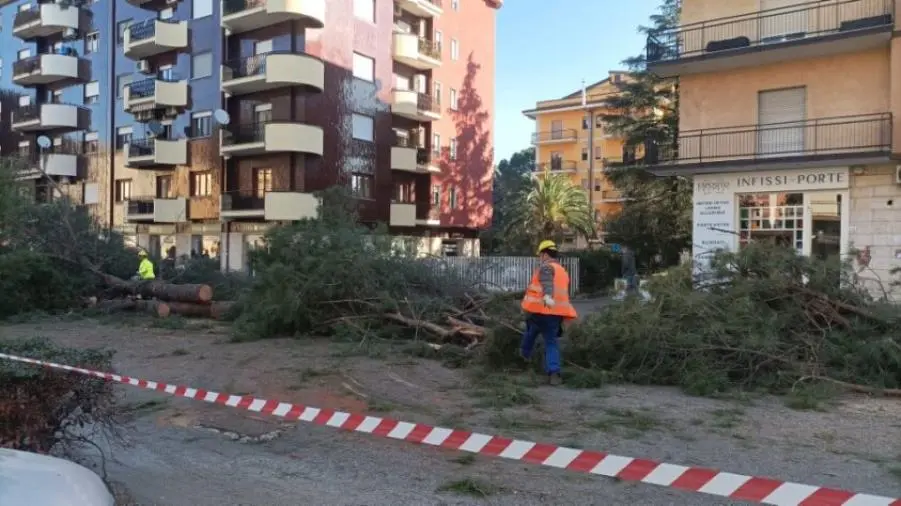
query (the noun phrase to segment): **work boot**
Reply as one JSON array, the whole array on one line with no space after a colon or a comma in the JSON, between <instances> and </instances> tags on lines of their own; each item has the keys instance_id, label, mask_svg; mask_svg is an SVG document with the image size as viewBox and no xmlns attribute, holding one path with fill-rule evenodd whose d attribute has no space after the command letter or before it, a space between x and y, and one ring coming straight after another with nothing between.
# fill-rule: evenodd
<instances>
[{"instance_id":1,"label":"work boot","mask_svg":"<svg viewBox=\"0 0 901 506\"><path fill-rule=\"evenodd\" d=\"M552 386L558 386L562 384L562 378L560 374L558 373L553 373L555 374L550 374L548 377L549 384Z\"/></svg>"}]
</instances>

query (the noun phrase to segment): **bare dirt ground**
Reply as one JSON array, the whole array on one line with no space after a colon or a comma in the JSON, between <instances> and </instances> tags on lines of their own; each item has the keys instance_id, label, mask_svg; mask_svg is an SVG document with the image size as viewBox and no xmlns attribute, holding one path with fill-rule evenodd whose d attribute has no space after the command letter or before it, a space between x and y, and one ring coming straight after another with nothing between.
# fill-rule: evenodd
<instances>
[{"instance_id":1,"label":"bare dirt ground","mask_svg":"<svg viewBox=\"0 0 901 506\"><path fill-rule=\"evenodd\" d=\"M860 397L846 397L820 411L798 411L777 398L745 396L722 400L689 397L673 389L612 386L593 391L541 386L541 378L525 375L513 378L448 368L435 361L420 359L387 347L293 340L230 343L227 328L203 322L159 321L137 318L113 321L44 321L0 327L0 337L44 337L68 346L116 349L115 366L123 374L236 394L246 394L321 407L379 414L401 419L691 465L701 465L744 474L759 475L890 496L901 496L901 401ZM237 410L122 387L123 403L135 416L123 442L110 442L107 472L133 498L124 504L175 506L301 504L358 505L517 504L604 505L731 504L713 498L459 454L302 425L295 425Z\"/></svg>"}]
</instances>

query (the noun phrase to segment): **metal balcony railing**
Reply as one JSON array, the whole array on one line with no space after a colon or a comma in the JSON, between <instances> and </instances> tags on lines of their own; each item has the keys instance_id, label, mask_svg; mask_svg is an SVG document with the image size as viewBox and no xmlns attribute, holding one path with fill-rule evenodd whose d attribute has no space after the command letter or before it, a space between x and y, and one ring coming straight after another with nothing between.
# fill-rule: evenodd
<instances>
[{"instance_id":1,"label":"metal balcony railing","mask_svg":"<svg viewBox=\"0 0 901 506\"><path fill-rule=\"evenodd\" d=\"M156 21L165 22L171 22L154 18L143 21L134 23L128 26L128 30L131 43L138 41L150 39L155 36L156 26Z\"/></svg>"},{"instance_id":2,"label":"metal balcony railing","mask_svg":"<svg viewBox=\"0 0 901 506\"><path fill-rule=\"evenodd\" d=\"M144 138L142 139L133 139L129 141L128 157L136 157L151 156L155 154L155 138Z\"/></svg>"},{"instance_id":3,"label":"metal balcony railing","mask_svg":"<svg viewBox=\"0 0 901 506\"><path fill-rule=\"evenodd\" d=\"M33 22L40 19L41 13L40 5L34 3L31 8L17 12L14 18L14 22L13 23L14 29Z\"/></svg>"},{"instance_id":4,"label":"metal balcony railing","mask_svg":"<svg viewBox=\"0 0 901 506\"><path fill-rule=\"evenodd\" d=\"M13 114L13 122L22 122L35 120L40 118L40 108L41 104L36 104L32 104L20 106L16 108Z\"/></svg>"},{"instance_id":5,"label":"metal balcony railing","mask_svg":"<svg viewBox=\"0 0 901 506\"><path fill-rule=\"evenodd\" d=\"M872 114L813 119L799 122L795 122L686 131L681 132L676 146L645 145L645 163L650 164L674 162L679 163L705 163L727 161L836 156L846 155L890 153L892 142L892 113Z\"/></svg>"},{"instance_id":6,"label":"metal balcony railing","mask_svg":"<svg viewBox=\"0 0 901 506\"><path fill-rule=\"evenodd\" d=\"M535 166L537 172L552 171L573 171L577 169L578 162L574 161L567 161L560 159L556 159L549 162L540 163Z\"/></svg>"},{"instance_id":7,"label":"metal balcony railing","mask_svg":"<svg viewBox=\"0 0 901 506\"><path fill-rule=\"evenodd\" d=\"M265 206L265 195L268 191L245 190L225 191L221 196L221 211L228 211L264 210Z\"/></svg>"},{"instance_id":8,"label":"metal balcony railing","mask_svg":"<svg viewBox=\"0 0 901 506\"><path fill-rule=\"evenodd\" d=\"M153 214L154 210L154 197L132 197L127 200L127 215L140 215Z\"/></svg>"},{"instance_id":9,"label":"metal balcony railing","mask_svg":"<svg viewBox=\"0 0 901 506\"><path fill-rule=\"evenodd\" d=\"M647 36L646 57L649 63L673 61L678 59L751 47L756 47L835 34L848 34L861 30L881 28L890 29L894 24L894 0L844 0L828 2L818 1L689 24Z\"/></svg>"},{"instance_id":10,"label":"metal balcony railing","mask_svg":"<svg viewBox=\"0 0 901 506\"><path fill-rule=\"evenodd\" d=\"M132 100L150 97L154 95L157 81L172 82L177 82L181 80L180 77L170 72L159 72L156 76L137 81L126 85L129 90L129 99Z\"/></svg>"},{"instance_id":11,"label":"metal balcony railing","mask_svg":"<svg viewBox=\"0 0 901 506\"><path fill-rule=\"evenodd\" d=\"M267 0L223 0L223 16L226 16L265 5Z\"/></svg>"},{"instance_id":12,"label":"metal balcony railing","mask_svg":"<svg viewBox=\"0 0 901 506\"><path fill-rule=\"evenodd\" d=\"M562 129L558 130L536 132L532 134L532 144L538 143L556 141L575 141L578 137L578 132L574 129Z\"/></svg>"},{"instance_id":13,"label":"metal balcony railing","mask_svg":"<svg viewBox=\"0 0 901 506\"><path fill-rule=\"evenodd\" d=\"M266 57L274 52L266 53L232 59L225 63L225 67L232 71L231 79L236 79L266 74Z\"/></svg>"},{"instance_id":14,"label":"metal balcony railing","mask_svg":"<svg viewBox=\"0 0 901 506\"><path fill-rule=\"evenodd\" d=\"M441 60L441 45L439 42L427 39L428 38L418 37L418 52L421 54L431 58Z\"/></svg>"},{"instance_id":15,"label":"metal balcony railing","mask_svg":"<svg viewBox=\"0 0 901 506\"><path fill-rule=\"evenodd\" d=\"M441 107L440 103L435 98L430 95L423 93L417 93L417 109L420 111L439 113L441 112Z\"/></svg>"},{"instance_id":16,"label":"metal balcony railing","mask_svg":"<svg viewBox=\"0 0 901 506\"><path fill-rule=\"evenodd\" d=\"M270 122L258 122L239 124L231 124L224 127L225 132L229 135L224 136L224 143L228 145L252 143L263 142L265 135L265 125Z\"/></svg>"}]
</instances>

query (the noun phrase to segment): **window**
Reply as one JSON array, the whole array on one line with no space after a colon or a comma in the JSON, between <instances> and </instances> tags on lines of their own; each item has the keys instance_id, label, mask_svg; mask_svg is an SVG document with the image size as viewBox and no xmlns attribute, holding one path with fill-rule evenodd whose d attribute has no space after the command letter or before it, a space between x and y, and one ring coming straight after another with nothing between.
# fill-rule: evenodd
<instances>
[{"instance_id":1,"label":"window","mask_svg":"<svg viewBox=\"0 0 901 506\"><path fill-rule=\"evenodd\" d=\"M130 143L132 139L133 131L132 127L128 126L129 127L120 127L117 129L116 142L116 150L119 151L123 149L126 143Z\"/></svg>"},{"instance_id":2,"label":"window","mask_svg":"<svg viewBox=\"0 0 901 506\"><path fill-rule=\"evenodd\" d=\"M174 16L174 9L171 7L169 7L164 9L159 12L159 19L162 20L168 20L173 18Z\"/></svg>"},{"instance_id":3,"label":"window","mask_svg":"<svg viewBox=\"0 0 901 506\"><path fill-rule=\"evenodd\" d=\"M449 207L451 210L456 209L457 205L457 195L456 188L452 186L449 190Z\"/></svg>"},{"instance_id":4,"label":"window","mask_svg":"<svg viewBox=\"0 0 901 506\"><path fill-rule=\"evenodd\" d=\"M350 180L350 190L356 197L370 199L373 195L373 176L362 174L352 174Z\"/></svg>"},{"instance_id":5,"label":"window","mask_svg":"<svg viewBox=\"0 0 901 506\"><path fill-rule=\"evenodd\" d=\"M352 114L352 135L354 139L372 142L374 141L374 119L371 117L358 114Z\"/></svg>"},{"instance_id":6,"label":"window","mask_svg":"<svg viewBox=\"0 0 901 506\"><path fill-rule=\"evenodd\" d=\"M581 153L581 160L584 161L588 161L589 156L588 152L588 148L582 148Z\"/></svg>"},{"instance_id":7,"label":"window","mask_svg":"<svg viewBox=\"0 0 901 506\"><path fill-rule=\"evenodd\" d=\"M84 136L84 143L83 141L84 148L83 150L85 154L90 154L97 153L99 149L99 137L97 132L87 132Z\"/></svg>"},{"instance_id":8,"label":"window","mask_svg":"<svg viewBox=\"0 0 901 506\"><path fill-rule=\"evenodd\" d=\"M29 156L30 152L30 145L29 141L22 141L18 143L18 154L24 158Z\"/></svg>"},{"instance_id":9,"label":"window","mask_svg":"<svg viewBox=\"0 0 901 506\"><path fill-rule=\"evenodd\" d=\"M254 113L255 123L260 124L269 122L272 118L272 104L262 104L254 107Z\"/></svg>"},{"instance_id":10,"label":"window","mask_svg":"<svg viewBox=\"0 0 901 506\"><path fill-rule=\"evenodd\" d=\"M353 73L354 77L365 80L370 82L374 82L374 61L373 59L355 52L353 55Z\"/></svg>"},{"instance_id":11,"label":"window","mask_svg":"<svg viewBox=\"0 0 901 506\"><path fill-rule=\"evenodd\" d=\"M457 90L453 88L449 89L450 109L456 111L458 108L458 101Z\"/></svg>"},{"instance_id":12,"label":"window","mask_svg":"<svg viewBox=\"0 0 901 506\"><path fill-rule=\"evenodd\" d=\"M29 95L23 95L19 97L18 105L21 107L25 107L31 104L31 96Z\"/></svg>"},{"instance_id":13,"label":"window","mask_svg":"<svg viewBox=\"0 0 901 506\"><path fill-rule=\"evenodd\" d=\"M452 10L457 11L459 11L460 4L460 0L452 0L451 3Z\"/></svg>"},{"instance_id":14,"label":"window","mask_svg":"<svg viewBox=\"0 0 901 506\"><path fill-rule=\"evenodd\" d=\"M115 180L115 202L122 202L130 199L131 196L132 180L128 179L121 180Z\"/></svg>"},{"instance_id":15,"label":"window","mask_svg":"<svg viewBox=\"0 0 901 506\"><path fill-rule=\"evenodd\" d=\"M191 183L190 194L192 197L203 196L208 196L212 194L212 172L196 172L191 174Z\"/></svg>"},{"instance_id":16,"label":"window","mask_svg":"<svg viewBox=\"0 0 901 506\"><path fill-rule=\"evenodd\" d=\"M562 152L558 151L551 151L551 170L558 171L562 169Z\"/></svg>"},{"instance_id":17,"label":"window","mask_svg":"<svg viewBox=\"0 0 901 506\"><path fill-rule=\"evenodd\" d=\"M256 198L264 198L266 192L272 191L272 170L268 168L254 168L253 193Z\"/></svg>"},{"instance_id":18,"label":"window","mask_svg":"<svg viewBox=\"0 0 901 506\"><path fill-rule=\"evenodd\" d=\"M454 160L456 159L457 155L457 140L455 139L451 139L449 145L449 159Z\"/></svg>"},{"instance_id":19,"label":"window","mask_svg":"<svg viewBox=\"0 0 901 506\"><path fill-rule=\"evenodd\" d=\"M436 30L434 34L434 41L440 58L440 54L442 50L443 35L441 31Z\"/></svg>"},{"instance_id":20,"label":"window","mask_svg":"<svg viewBox=\"0 0 901 506\"><path fill-rule=\"evenodd\" d=\"M28 58L32 55L30 49L22 49L17 52L17 59L19 60L23 60Z\"/></svg>"},{"instance_id":21,"label":"window","mask_svg":"<svg viewBox=\"0 0 901 506\"><path fill-rule=\"evenodd\" d=\"M99 81L92 81L84 85L84 104L94 104L99 102Z\"/></svg>"},{"instance_id":22,"label":"window","mask_svg":"<svg viewBox=\"0 0 901 506\"><path fill-rule=\"evenodd\" d=\"M433 100L435 105L440 106L441 104L442 87L440 82L434 82L434 91Z\"/></svg>"},{"instance_id":23,"label":"window","mask_svg":"<svg viewBox=\"0 0 901 506\"><path fill-rule=\"evenodd\" d=\"M212 15L213 11L213 5L212 0L193 0L192 5L192 17L196 19Z\"/></svg>"},{"instance_id":24,"label":"window","mask_svg":"<svg viewBox=\"0 0 901 506\"><path fill-rule=\"evenodd\" d=\"M125 32L130 24L132 23L132 19L129 19L121 21L117 24L117 44L122 44L124 41L124 36Z\"/></svg>"},{"instance_id":25,"label":"window","mask_svg":"<svg viewBox=\"0 0 901 506\"><path fill-rule=\"evenodd\" d=\"M170 198L172 193L172 175L163 175L161 176L156 176L156 198Z\"/></svg>"},{"instance_id":26,"label":"window","mask_svg":"<svg viewBox=\"0 0 901 506\"><path fill-rule=\"evenodd\" d=\"M603 151L602 147L598 146L594 148L594 157L597 161L598 160L603 158Z\"/></svg>"},{"instance_id":27,"label":"window","mask_svg":"<svg viewBox=\"0 0 901 506\"><path fill-rule=\"evenodd\" d=\"M133 80L133 74L125 74L117 77L117 98L122 98L125 86L131 84Z\"/></svg>"},{"instance_id":28,"label":"window","mask_svg":"<svg viewBox=\"0 0 901 506\"><path fill-rule=\"evenodd\" d=\"M401 203L415 203L415 195L413 183L399 183L395 185L393 198L394 202Z\"/></svg>"},{"instance_id":29,"label":"window","mask_svg":"<svg viewBox=\"0 0 901 506\"><path fill-rule=\"evenodd\" d=\"M212 75L212 53L208 52L204 53L196 54L192 56L191 69L191 75L192 79L196 79L208 77Z\"/></svg>"},{"instance_id":30,"label":"window","mask_svg":"<svg viewBox=\"0 0 901 506\"><path fill-rule=\"evenodd\" d=\"M452 39L451 42L451 59L454 60L458 60L459 58L459 44L457 40L458 39Z\"/></svg>"},{"instance_id":31,"label":"window","mask_svg":"<svg viewBox=\"0 0 901 506\"><path fill-rule=\"evenodd\" d=\"M24 4L20 4L18 7L18 11L21 12L31 10L32 6L29 2Z\"/></svg>"},{"instance_id":32,"label":"window","mask_svg":"<svg viewBox=\"0 0 901 506\"><path fill-rule=\"evenodd\" d=\"M50 102L56 104L62 103L63 90L55 90L51 93L50 98Z\"/></svg>"},{"instance_id":33,"label":"window","mask_svg":"<svg viewBox=\"0 0 901 506\"><path fill-rule=\"evenodd\" d=\"M432 138L432 142L431 149L433 156L440 156L441 140L439 134L433 134Z\"/></svg>"},{"instance_id":34,"label":"window","mask_svg":"<svg viewBox=\"0 0 901 506\"><path fill-rule=\"evenodd\" d=\"M93 53L99 51L99 32L92 32L85 35L84 46L84 53L85 55Z\"/></svg>"},{"instance_id":35,"label":"window","mask_svg":"<svg viewBox=\"0 0 901 506\"><path fill-rule=\"evenodd\" d=\"M212 113L208 111L203 112L193 113L191 117L191 134L192 138L207 137L212 134Z\"/></svg>"},{"instance_id":36,"label":"window","mask_svg":"<svg viewBox=\"0 0 901 506\"><path fill-rule=\"evenodd\" d=\"M589 119L587 115L583 115L582 120L582 128L583 130L587 130L589 127Z\"/></svg>"},{"instance_id":37,"label":"window","mask_svg":"<svg viewBox=\"0 0 901 506\"><path fill-rule=\"evenodd\" d=\"M375 23L375 0L353 0L353 10L354 16L358 19L372 23Z\"/></svg>"},{"instance_id":38,"label":"window","mask_svg":"<svg viewBox=\"0 0 901 506\"><path fill-rule=\"evenodd\" d=\"M253 46L254 48L254 55L258 55L265 54L269 53L273 51L273 43L272 39L256 41Z\"/></svg>"},{"instance_id":39,"label":"window","mask_svg":"<svg viewBox=\"0 0 901 506\"><path fill-rule=\"evenodd\" d=\"M432 185L431 190L431 199L433 207L437 207L440 205L441 195L441 185Z\"/></svg>"},{"instance_id":40,"label":"window","mask_svg":"<svg viewBox=\"0 0 901 506\"><path fill-rule=\"evenodd\" d=\"M595 117L595 127L599 129L603 128L604 124L603 115L599 115Z\"/></svg>"}]
</instances>

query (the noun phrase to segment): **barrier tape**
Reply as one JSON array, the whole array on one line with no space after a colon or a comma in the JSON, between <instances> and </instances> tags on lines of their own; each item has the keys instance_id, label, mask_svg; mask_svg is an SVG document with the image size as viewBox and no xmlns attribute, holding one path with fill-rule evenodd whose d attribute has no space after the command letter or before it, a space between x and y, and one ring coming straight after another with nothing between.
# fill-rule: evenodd
<instances>
[{"instance_id":1,"label":"barrier tape","mask_svg":"<svg viewBox=\"0 0 901 506\"><path fill-rule=\"evenodd\" d=\"M759 477L735 474L708 468L692 467L533 442L371 416L319 408L246 396L239 396L147 380L0 353L0 359L43 366L48 368L77 373L175 396L207 402L298 421L381 437L562 469L671 488L755 503L782 506L901 506L901 499L878 496Z\"/></svg>"}]
</instances>

